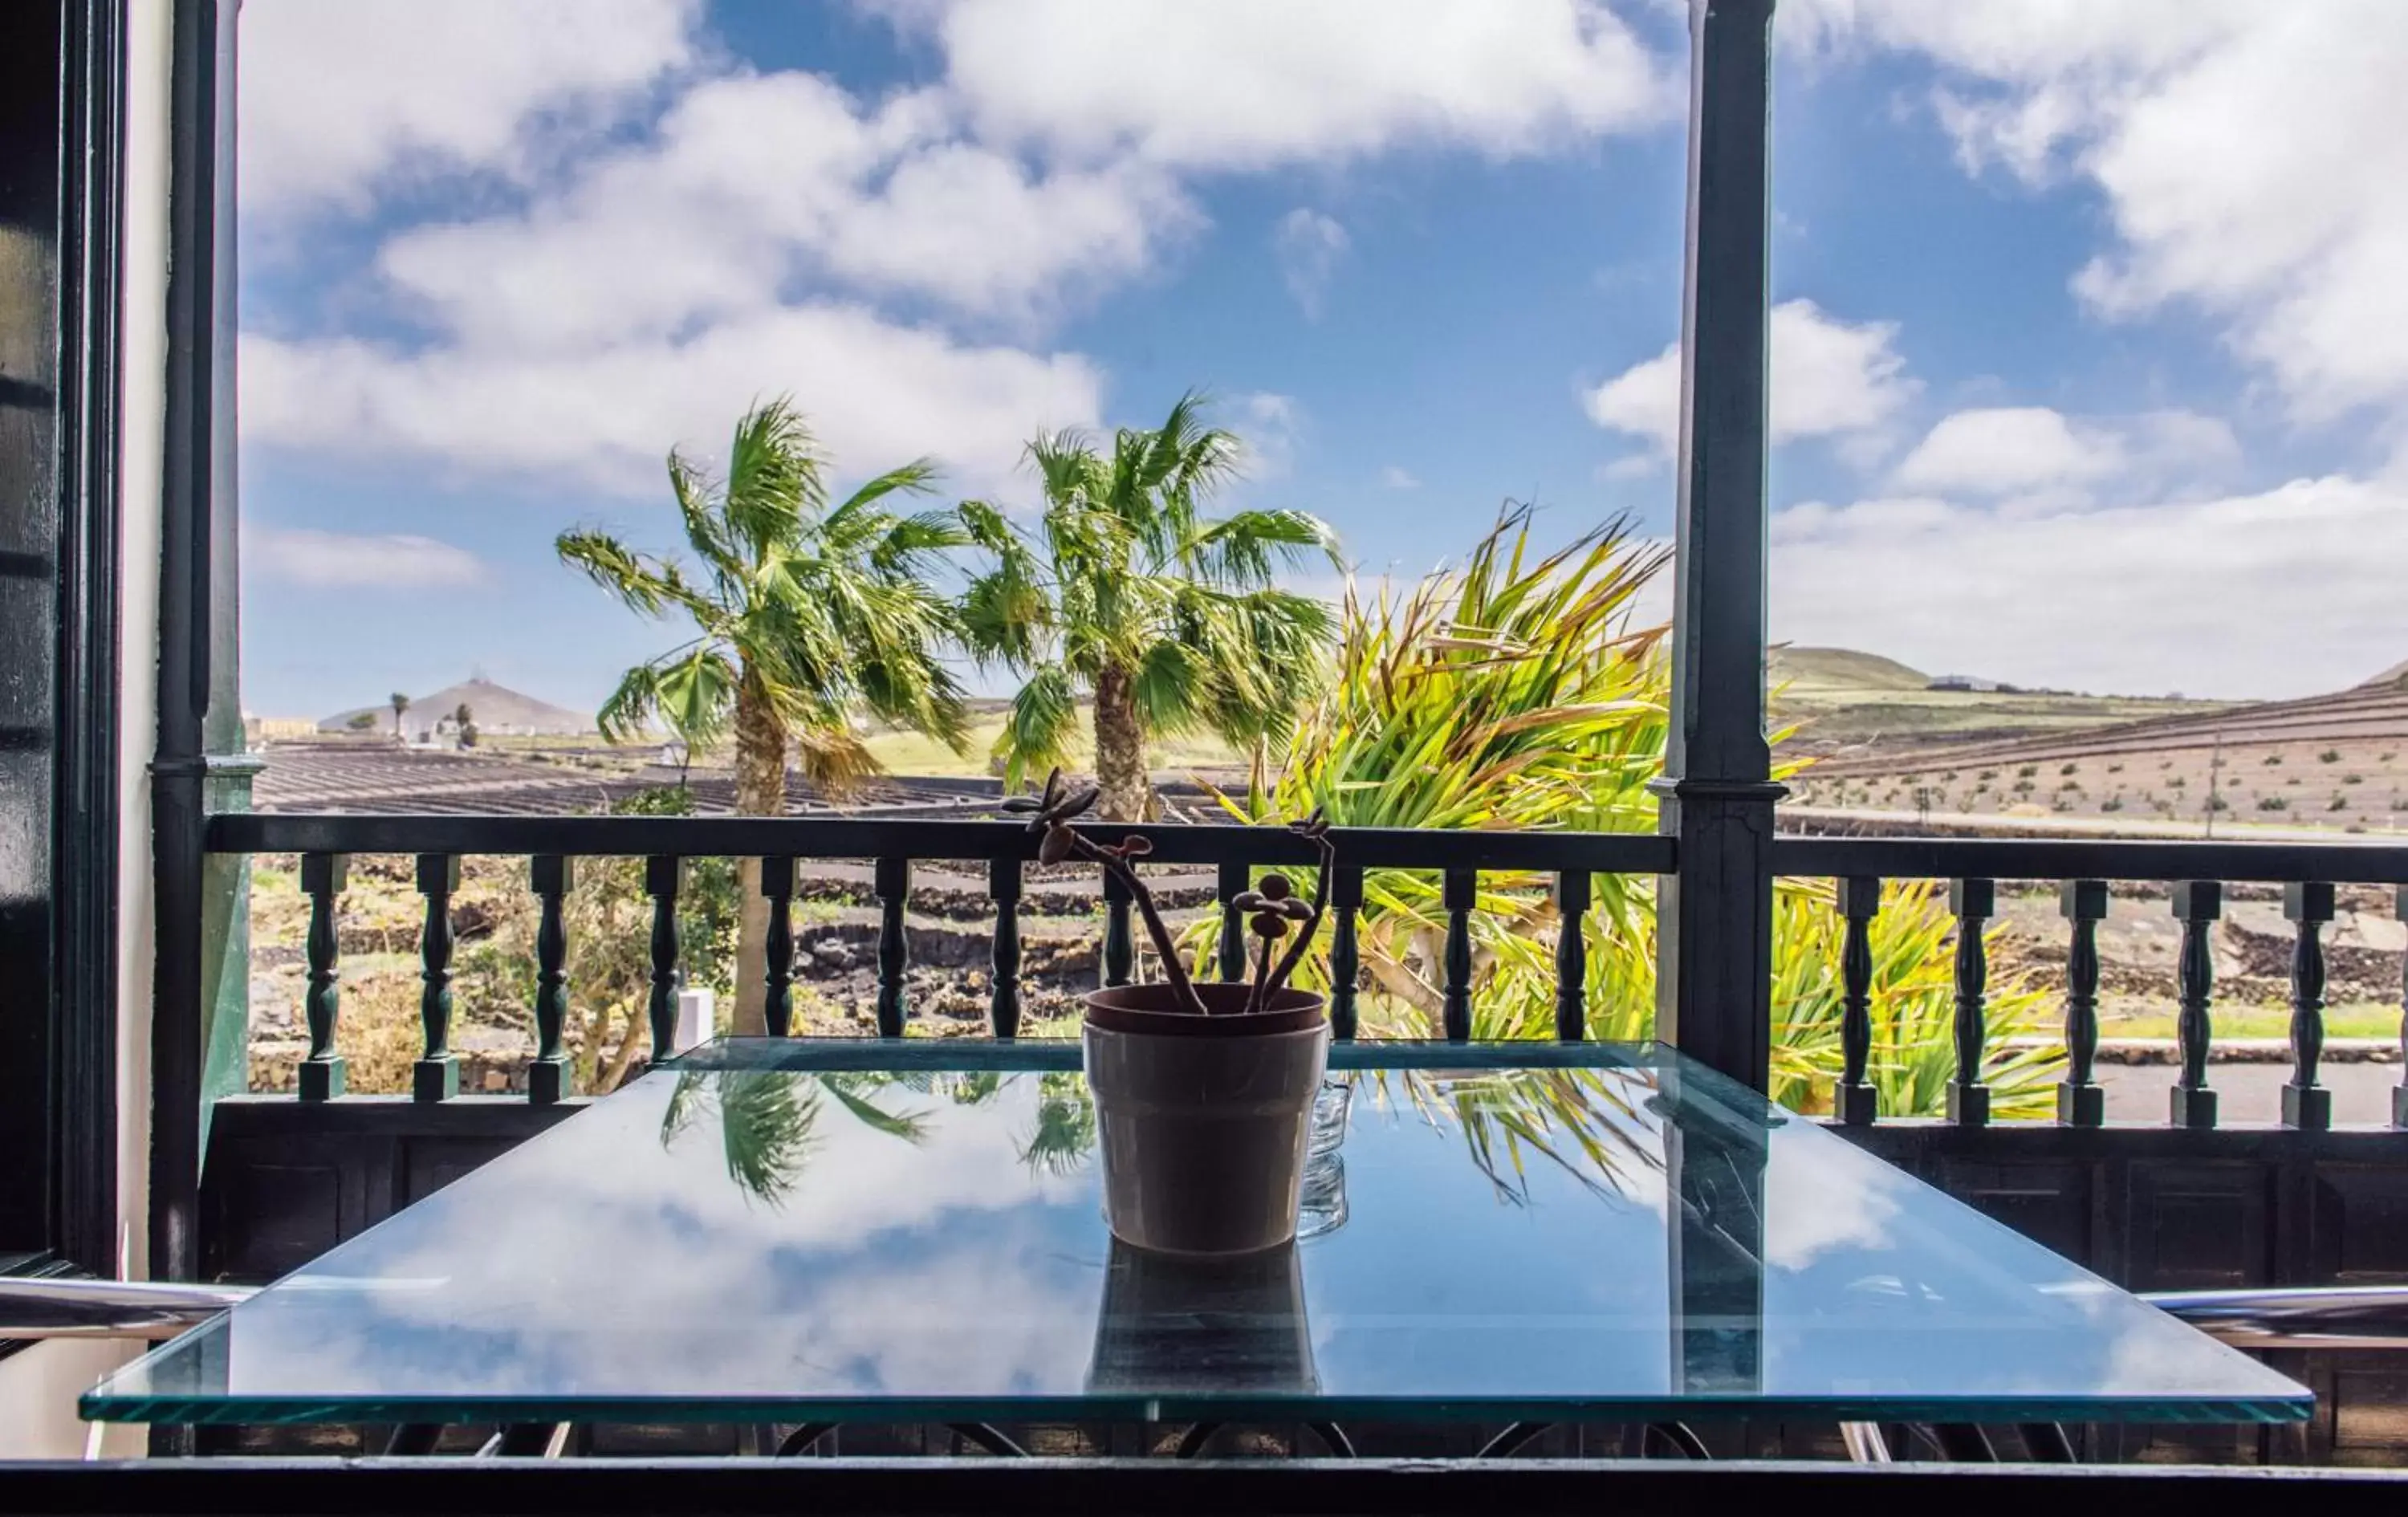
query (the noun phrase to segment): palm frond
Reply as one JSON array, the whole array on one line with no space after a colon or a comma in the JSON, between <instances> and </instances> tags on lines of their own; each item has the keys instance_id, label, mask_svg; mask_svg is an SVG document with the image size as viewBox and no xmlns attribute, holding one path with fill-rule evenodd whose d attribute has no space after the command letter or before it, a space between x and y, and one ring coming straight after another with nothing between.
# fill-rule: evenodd
<instances>
[{"instance_id":1,"label":"palm frond","mask_svg":"<svg viewBox=\"0 0 2408 1517\"><path fill-rule=\"evenodd\" d=\"M740 419L735 430L723 495L724 519L736 542L755 560L776 545L793 543L800 534L802 519L824 509L823 462L806 423L790 400L781 396L757 405Z\"/></svg>"},{"instance_id":2,"label":"palm frond","mask_svg":"<svg viewBox=\"0 0 2408 1517\"><path fill-rule=\"evenodd\" d=\"M1077 724L1076 691L1068 669L1057 662L1035 667L1012 701L995 752L1005 761L1004 781L1007 792L1021 790L1030 775L1067 765Z\"/></svg>"}]
</instances>

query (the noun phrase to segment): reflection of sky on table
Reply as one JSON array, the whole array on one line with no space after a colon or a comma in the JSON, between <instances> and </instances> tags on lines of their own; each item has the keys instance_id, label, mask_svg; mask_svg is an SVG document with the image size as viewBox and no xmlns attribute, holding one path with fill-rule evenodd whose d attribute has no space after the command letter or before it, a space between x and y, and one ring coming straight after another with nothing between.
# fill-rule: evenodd
<instances>
[{"instance_id":1,"label":"reflection of sky on table","mask_svg":"<svg viewBox=\"0 0 2408 1517\"><path fill-rule=\"evenodd\" d=\"M767 1414L1179 1416L1178 1406L1274 1410L1314 1385L1320 1410L1438 1414L1700 1414L1712 1409L2012 1419L2243 1419L2301 1415L2304 1393L1844 1142L1688 1066L1669 1078L1643 1054L1598 1051L1596 1067L1361 1070L1342 1151L1349 1222L1298 1247L1309 1379L1267 1380L1259 1361L1225 1353L1233 1325L1295 1326L1288 1297L1199 1316L1156 1295L1144 1320L1100 1324L1118 1350L1161 1360L1161 1404L1118 1372L1111 1392L1090 1391L1110 1252L1073 1074L830 1074L760 1069L654 1073L340 1248L209 1327L156 1352L105 1384L88 1410L125 1420L376 1420L375 1411L538 1416ZM1673 1184L1690 1204L1674 1289L1666 1202ZM1716 1333L1727 1349L1713 1369L1683 1355L1684 1331Z\"/></svg>"}]
</instances>

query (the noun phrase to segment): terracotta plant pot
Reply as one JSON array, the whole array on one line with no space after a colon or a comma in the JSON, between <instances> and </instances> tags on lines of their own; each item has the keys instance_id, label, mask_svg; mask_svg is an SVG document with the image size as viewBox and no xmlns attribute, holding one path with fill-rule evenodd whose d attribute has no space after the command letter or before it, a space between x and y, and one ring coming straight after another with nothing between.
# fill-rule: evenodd
<instances>
[{"instance_id":1,"label":"terracotta plant pot","mask_svg":"<svg viewBox=\"0 0 2408 1517\"><path fill-rule=\"evenodd\" d=\"M1128 986L1087 995L1083 1063L1097 1111L1107 1215L1112 1235L1132 1247L1189 1257L1256 1252L1290 1242L1297 1228L1299 1194L1313 1103L1325 1070L1328 1034L1322 995L1287 989L1273 995L1268 1011L1241 1014L1247 986L1231 983L1196 986L1213 1016L1180 1011L1168 985Z\"/></svg>"}]
</instances>

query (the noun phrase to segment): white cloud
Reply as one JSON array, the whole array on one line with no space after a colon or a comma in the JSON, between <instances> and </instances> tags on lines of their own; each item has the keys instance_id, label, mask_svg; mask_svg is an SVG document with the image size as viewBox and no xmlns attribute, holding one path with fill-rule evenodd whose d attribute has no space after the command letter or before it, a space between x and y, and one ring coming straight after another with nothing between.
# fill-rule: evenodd
<instances>
[{"instance_id":1,"label":"white cloud","mask_svg":"<svg viewBox=\"0 0 2408 1517\"><path fill-rule=\"evenodd\" d=\"M1997 495L2054 486L2087 484L2118 472L2126 464L2120 438L2106 429L2074 423L2051 408L2026 407L1968 409L1944 417L1899 465L1894 481L1904 490Z\"/></svg>"},{"instance_id":2,"label":"white cloud","mask_svg":"<svg viewBox=\"0 0 2408 1517\"><path fill-rule=\"evenodd\" d=\"M1597 478L1604 481L1621 481L1644 478L1662 472L1669 461L1664 452L1641 451L1625 455L1601 465L1594 471Z\"/></svg>"},{"instance_id":3,"label":"white cloud","mask_svg":"<svg viewBox=\"0 0 2408 1517\"><path fill-rule=\"evenodd\" d=\"M475 586L490 580L489 566L468 551L419 535L347 535L317 530L245 525L241 545L244 565L252 574L317 589L433 589Z\"/></svg>"},{"instance_id":4,"label":"white cloud","mask_svg":"<svg viewBox=\"0 0 2408 1517\"><path fill-rule=\"evenodd\" d=\"M2031 516L1919 495L1796 508L1773 517L1770 603L1773 636L1785 641L1873 648L1926 668L1981 668L2028 683L2105 692L2266 696L2298 695L2347 685L2402 655L2396 565L2408 558L2408 486L2329 477L2298 480L2258 494Z\"/></svg>"},{"instance_id":5,"label":"white cloud","mask_svg":"<svg viewBox=\"0 0 2408 1517\"><path fill-rule=\"evenodd\" d=\"M315 203L361 209L382 182L394 176L485 171L521 179L534 166L535 141L543 127L589 128L639 102L666 76L692 64L699 0L417 0L406 5L320 0L247 0L240 18L239 119L242 202L247 212L280 211Z\"/></svg>"},{"instance_id":6,"label":"white cloud","mask_svg":"<svg viewBox=\"0 0 2408 1517\"><path fill-rule=\"evenodd\" d=\"M1305 424L1301 408L1293 396L1270 392L1257 392L1233 396L1227 408L1234 415L1230 423L1243 442L1242 468L1248 477L1256 479L1282 479L1293 471L1296 451Z\"/></svg>"},{"instance_id":7,"label":"white cloud","mask_svg":"<svg viewBox=\"0 0 2408 1517\"><path fill-rule=\"evenodd\" d=\"M1380 473L1380 482L1384 489L1404 491L1418 490L1423 482L1409 470L1398 465L1390 465L1383 467Z\"/></svg>"},{"instance_id":8,"label":"white cloud","mask_svg":"<svg viewBox=\"0 0 2408 1517\"><path fill-rule=\"evenodd\" d=\"M1350 239L1343 226L1333 218L1307 208L1297 208L1279 221L1271 242L1287 290L1309 320L1319 320L1323 295L1339 262L1350 249Z\"/></svg>"},{"instance_id":9,"label":"white cloud","mask_svg":"<svg viewBox=\"0 0 2408 1517\"><path fill-rule=\"evenodd\" d=\"M2189 306L2218 319L2238 351L2271 374L2300 420L2323 422L2361 406L2386 417L2396 436L2408 436L2408 286L2397 275L2408 262L2408 93L2398 87L2398 61L2408 52L2408 7L2390 0L2322 0L2300 6L2248 0L1809 0L1782 9L1794 33L1838 44L1906 49L1928 54L1944 71L1934 103L1970 168L1998 164L2033 183L2069 175L2090 182L2103 197L2114 244L2081 272L2075 289L2100 312L2123 318Z\"/></svg>"},{"instance_id":10,"label":"white cloud","mask_svg":"<svg viewBox=\"0 0 2408 1517\"><path fill-rule=\"evenodd\" d=\"M642 496L662 490L662 457L672 443L693 446L706 461L723 453L728 426L747 405L767 394L791 392L842 469L868 473L937 448L960 484L985 489L1011 475L1025 438L1040 426L1094 425L1100 410L1101 378L1083 357L963 345L932 329L896 325L855 306L813 305L767 310L681 341L653 336L588 351L437 348L411 353L347 338L294 343L250 334L240 344L246 437L271 445L427 458L447 465L528 475Z\"/></svg>"},{"instance_id":11,"label":"white cloud","mask_svg":"<svg viewBox=\"0 0 2408 1517\"><path fill-rule=\"evenodd\" d=\"M1890 422L1918 388L1904 373L1905 361L1894 347L1898 327L1888 322L1850 322L1826 315L1813 301L1800 298L1775 306L1770 315L1770 432L1775 445L1804 437L1873 434ZM1681 353L1678 342L1585 394L1584 406L1597 425L1643 437L1668 455L1678 445Z\"/></svg>"},{"instance_id":12,"label":"white cloud","mask_svg":"<svg viewBox=\"0 0 2408 1517\"><path fill-rule=\"evenodd\" d=\"M966 0L942 7L906 7L935 35L951 83L983 131L1093 159L1132 150L1155 163L1228 169L1344 158L1407 145L1469 146L1495 156L1521 154L1608 133L1642 129L1674 118L1680 92L1627 25L1598 0L1219 0L1206 7L1177 0Z\"/></svg>"}]
</instances>

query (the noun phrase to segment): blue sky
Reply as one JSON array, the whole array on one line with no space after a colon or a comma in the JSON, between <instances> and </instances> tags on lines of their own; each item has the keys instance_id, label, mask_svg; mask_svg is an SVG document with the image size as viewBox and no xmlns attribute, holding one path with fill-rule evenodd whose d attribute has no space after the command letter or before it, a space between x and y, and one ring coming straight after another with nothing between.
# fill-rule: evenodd
<instances>
[{"instance_id":1,"label":"blue sky","mask_svg":"<svg viewBox=\"0 0 2408 1517\"><path fill-rule=\"evenodd\" d=\"M316 715L484 672L535 695L588 706L625 666L672 641L553 563L552 535L590 521L669 547L660 454L679 443L710 459L752 395L792 391L848 476L935 453L960 492L1026 504L1017 445L1039 426L1145 423L1187 386L1207 386L1256 450L1243 497L1322 513L1363 572L1417 574L1465 550L1505 499L1534 500L1563 537L1620 513L1669 533L1684 156L1682 7L1664 0L1092 6L1082 0L249 0L242 53L245 705L266 714ZM2139 1L2107 13L2066 0L1786 0L1777 82L1772 626L1778 637L1866 647L1927 667L2092 690L2273 695L2346 685L2408 655L2397 574L2408 535L2396 444L2408 406L2408 313L2386 274L2408 252L2407 121L2385 80L2408 49L2408 8L2335 0L2276 25L2258 6Z\"/></svg>"}]
</instances>

